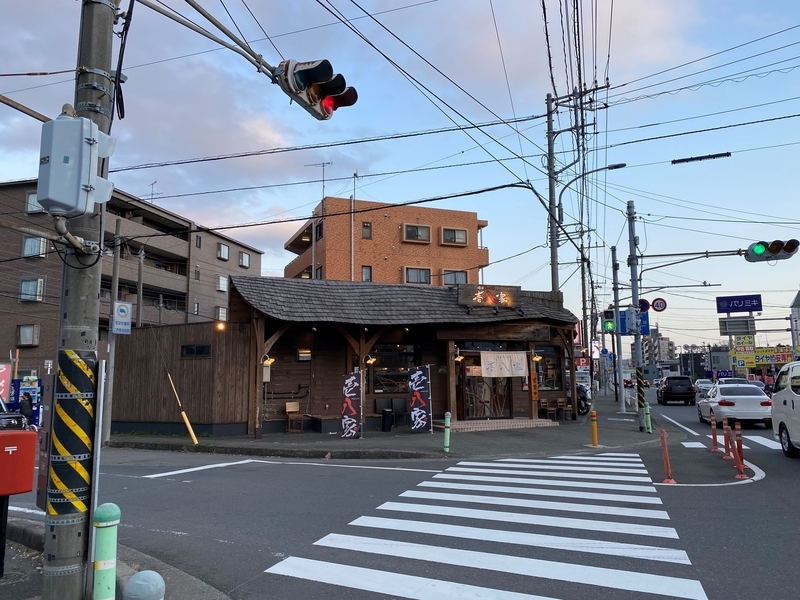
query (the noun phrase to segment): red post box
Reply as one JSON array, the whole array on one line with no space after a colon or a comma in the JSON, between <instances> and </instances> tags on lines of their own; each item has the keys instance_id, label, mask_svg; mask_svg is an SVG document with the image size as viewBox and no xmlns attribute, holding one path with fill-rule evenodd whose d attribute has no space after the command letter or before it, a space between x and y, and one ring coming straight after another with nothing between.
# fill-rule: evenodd
<instances>
[{"instance_id":1,"label":"red post box","mask_svg":"<svg viewBox=\"0 0 800 600\"><path fill-rule=\"evenodd\" d=\"M34 474L37 452L37 432L22 430L2 430L0 434L0 497L24 493L32 491L34 487Z\"/></svg>"}]
</instances>

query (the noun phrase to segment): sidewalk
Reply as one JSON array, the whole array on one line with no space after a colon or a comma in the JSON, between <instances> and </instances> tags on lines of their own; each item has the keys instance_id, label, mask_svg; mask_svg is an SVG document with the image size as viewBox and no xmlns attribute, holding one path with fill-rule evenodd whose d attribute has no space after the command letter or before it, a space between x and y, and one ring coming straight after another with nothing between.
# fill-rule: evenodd
<instances>
[{"instance_id":1,"label":"sidewalk","mask_svg":"<svg viewBox=\"0 0 800 600\"><path fill-rule=\"evenodd\" d=\"M266 434L258 441L249 436L209 438L199 438L199 446L193 446L189 437L114 435L109 445L118 448L134 448L155 450L305 459L449 459L519 457L533 457L617 451L660 453L659 428L664 427L670 432L669 444L672 448L686 438L685 432L653 419L652 434L640 432L637 417L630 406L626 414L618 414L619 406L611 395L595 397L593 408L597 415L599 446L592 448L590 413L571 421L559 421L557 426L524 428L474 432L455 432L451 434L450 453L443 451L443 432L411 434L408 428L395 429L391 432L365 431L364 439L342 439L339 435L308 432L297 434ZM38 600L41 592L41 551L43 547L44 526L41 522L10 518L8 530L9 545L6 550L6 576L0 580L0 596L5 600ZM119 600L125 581L137 570L151 569L162 575L166 583L166 600L228 600L227 596L195 578L136 550L121 546L118 551L117 596Z\"/></svg>"}]
</instances>

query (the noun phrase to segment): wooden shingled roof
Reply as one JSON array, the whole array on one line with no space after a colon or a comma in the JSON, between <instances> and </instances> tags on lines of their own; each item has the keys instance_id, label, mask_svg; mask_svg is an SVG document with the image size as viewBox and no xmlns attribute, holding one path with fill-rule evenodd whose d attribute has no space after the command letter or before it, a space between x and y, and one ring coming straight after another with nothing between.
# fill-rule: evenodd
<instances>
[{"instance_id":1,"label":"wooden shingled roof","mask_svg":"<svg viewBox=\"0 0 800 600\"><path fill-rule=\"evenodd\" d=\"M467 324L541 320L556 324L576 323L578 319L569 311L555 307L553 301L548 301L546 292L524 292L518 295L516 308L499 308L496 315L492 307L474 306L470 309L458 304L457 289L453 287L429 285L413 285L248 276L231 276L232 285L248 304L270 318L290 322L332 322L371 325L391 325L437 323L454 323Z\"/></svg>"}]
</instances>

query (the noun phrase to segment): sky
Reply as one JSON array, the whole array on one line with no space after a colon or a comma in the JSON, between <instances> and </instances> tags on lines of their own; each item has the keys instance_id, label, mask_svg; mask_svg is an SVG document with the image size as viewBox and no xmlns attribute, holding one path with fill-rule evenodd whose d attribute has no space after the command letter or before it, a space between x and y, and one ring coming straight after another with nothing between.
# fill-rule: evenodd
<instances>
[{"instance_id":1,"label":"sky","mask_svg":"<svg viewBox=\"0 0 800 600\"><path fill-rule=\"evenodd\" d=\"M644 298L666 300L667 308L649 320L679 345L720 343L715 296L761 293L764 306L758 325L757 346L791 342L786 317L800 284L800 258L750 264L740 256L715 257L667 265L681 259L653 255L746 249L753 241L800 238L795 179L800 143L800 4L791 0L615 0L545 1L546 23L540 1L525 0L199 0L203 6L274 66L284 58L302 61L327 58L358 92L358 102L323 122L312 118L243 58L137 2L123 59L125 119L115 118L111 133L117 140L109 177L117 187L212 228L268 222L223 232L263 251L262 275L277 277L295 256L282 248L323 195L330 195L395 204L528 181L547 198L545 95L566 96L582 81L587 91L582 160L574 166L576 142L568 102L560 103L556 118L556 154L566 230L574 231L581 214L599 309L612 302L610 246L617 247L622 304L629 302L627 202L634 202ZM81 2L59 0L0 0L0 93L52 118L73 98ZM551 287L546 209L529 189L512 188L431 202L423 206L471 211L489 222L481 238L493 264L483 270L483 283L547 291ZM0 103L0 181L37 177L41 123ZM577 248L567 241L559 250L559 277L567 308L580 316L582 307ZM206 28L214 28L185 1L159 2ZM250 156L132 169L128 167L242 153ZM626 163L626 168L589 175L564 188L576 175L616 163ZM676 164L672 160L730 152L730 157ZM574 4L580 5L577 33L572 18ZM344 26L336 15L348 19L361 35Z\"/></svg>"}]
</instances>

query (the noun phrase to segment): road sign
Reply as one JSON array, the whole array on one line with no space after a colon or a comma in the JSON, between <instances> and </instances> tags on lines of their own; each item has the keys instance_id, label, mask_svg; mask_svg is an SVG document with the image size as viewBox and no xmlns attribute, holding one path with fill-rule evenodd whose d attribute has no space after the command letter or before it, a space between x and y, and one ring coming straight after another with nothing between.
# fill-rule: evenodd
<instances>
[{"instance_id":1,"label":"road sign","mask_svg":"<svg viewBox=\"0 0 800 600\"><path fill-rule=\"evenodd\" d=\"M716 297L717 313L722 313L762 311L762 300L760 294L754 294L752 295L731 296L723 297Z\"/></svg>"},{"instance_id":2,"label":"road sign","mask_svg":"<svg viewBox=\"0 0 800 600\"><path fill-rule=\"evenodd\" d=\"M132 303L117 301L114 303L114 307L112 329L112 333L117 334L131 334L132 316Z\"/></svg>"},{"instance_id":3,"label":"road sign","mask_svg":"<svg viewBox=\"0 0 800 600\"><path fill-rule=\"evenodd\" d=\"M720 335L738 335L755 334L756 330L755 317L746 316L744 317L725 317L719 319L719 327Z\"/></svg>"},{"instance_id":4,"label":"road sign","mask_svg":"<svg viewBox=\"0 0 800 600\"><path fill-rule=\"evenodd\" d=\"M640 314L644 314L647 313L650 307L650 302L644 298L640 298L639 301L639 308Z\"/></svg>"},{"instance_id":5,"label":"road sign","mask_svg":"<svg viewBox=\"0 0 800 600\"><path fill-rule=\"evenodd\" d=\"M602 356L603 355L607 355L609 354L609 350L607 348L603 348L601 351Z\"/></svg>"},{"instance_id":6,"label":"road sign","mask_svg":"<svg viewBox=\"0 0 800 600\"><path fill-rule=\"evenodd\" d=\"M650 334L649 313L640 314L640 322L641 334L645 336ZM620 326L619 330L622 335L633 335L632 333L628 333L627 326L626 315L624 310L620 310Z\"/></svg>"},{"instance_id":7,"label":"road sign","mask_svg":"<svg viewBox=\"0 0 800 600\"><path fill-rule=\"evenodd\" d=\"M657 312L663 312L667 307L667 303L665 299L661 298L657 298L653 300L651 305L652 309Z\"/></svg>"}]
</instances>

